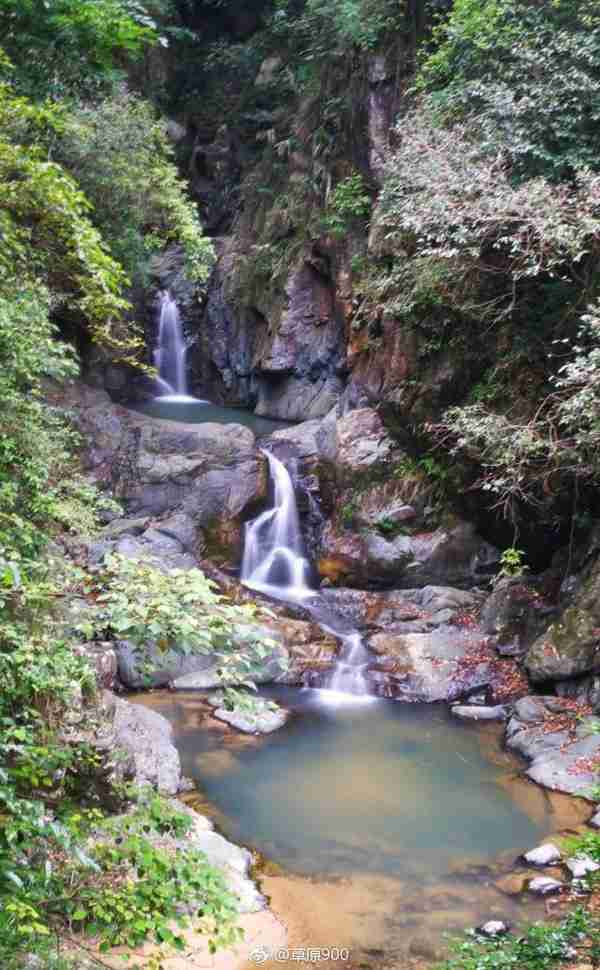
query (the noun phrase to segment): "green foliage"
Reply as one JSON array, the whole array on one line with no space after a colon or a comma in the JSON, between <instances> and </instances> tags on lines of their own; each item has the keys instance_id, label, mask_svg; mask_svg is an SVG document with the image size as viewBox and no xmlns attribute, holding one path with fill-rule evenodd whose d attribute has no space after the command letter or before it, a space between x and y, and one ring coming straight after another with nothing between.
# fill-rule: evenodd
<instances>
[{"instance_id":1,"label":"green foliage","mask_svg":"<svg viewBox=\"0 0 600 970\"><path fill-rule=\"evenodd\" d=\"M182 247L186 260L186 273L191 280L202 282L206 280L214 258L212 244L202 233L195 205L188 198L184 182L180 179L173 161L173 151L166 134L165 125L148 102L130 93L121 93L98 103L81 105L70 110L64 120L55 150L56 156L75 177L93 206L93 219L114 255L132 278L143 274L150 256L174 242Z\"/></svg>"},{"instance_id":2,"label":"green foliage","mask_svg":"<svg viewBox=\"0 0 600 970\"><path fill-rule=\"evenodd\" d=\"M524 563L525 555L524 551L513 547L509 547L503 551L500 561L500 566L499 577L519 577L523 575L528 568Z\"/></svg>"},{"instance_id":3,"label":"green foliage","mask_svg":"<svg viewBox=\"0 0 600 970\"><path fill-rule=\"evenodd\" d=\"M364 179L360 173L356 172L338 183L328 199L327 208L323 221L326 229L334 235L343 235L353 224L364 222L370 211L372 201L366 191Z\"/></svg>"},{"instance_id":4,"label":"green foliage","mask_svg":"<svg viewBox=\"0 0 600 970\"><path fill-rule=\"evenodd\" d=\"M264 637L256 622L257 608L252 604L234 605L215 591L215 584L206 578L200 570L175 570L165 573L151 564L114 555L107 557L104 565L94 578L94 607L79 628L87 638L109 634L117 638L130 640L139 652L143 662L153 642L162 651L175 651L184 655L216 653L222 662L221 673L223 680L243 678L252 687L252 673L258 661L268 655L275 643Z\"/></svg>"},{"instance_id":5,"label":"green foliage","mask_svg":"<svg viewBox=\"0 0 600 970\"><path fill-rule=\"evenodd\" d=\"M237 942L241 935L235 924L237 906L220 873L208 864L204 855L190 847L180 848L177 841L189 832L191 818L157 796L141 793L135 811L115 819L106 818L97 810L73 813L61 823L41 820L26 831L21 824L18 854L21 865L7 872L0 886L0 955L9 959L25 946L32 948L51 934L59 935L64 925L99 939L101 953L118 944L136 948L148 938L182 950L185 940L173 926L188 927L188 914L201 917L201 927L208 933L210 950ZM8 833L14 836L14 826Z\"/></svg>"},{"instance_id":6,"label":"green foliage","mask_svg":"<svg viewBox=\"0 0 600 970\"><path fill-rule=\"evenodd\" d=\"M124 58L134 59L140 56L144 48L158 40L156 25L144 5L136 0L58 0L45 4L29 0L0 0L0 34L5 49L16 65L20 89L29 94L54 97L95 92L112 84L120 77Z\"/></svg>"},{"instance_id":7,"label":"green foliage","mask_svg":"<svg viewBox=\"0 0 600 970\"><path fill-rule=\"evenodd\" d=\"M464 268L476 267L479 272L496 275L503 269L509 281L501 298L492 301L497 317L515 313L514 287L522 280L545 276L564 278L581 270L584 258L596 257L596 239L600 206L600 179L584 169L579 171L575 185L555 186L540 177L515 187L507 174L473 144L466 127L456 126L450 130L437 127L422 111L402 120L402 146L388 165L377 217L381 233L385 232L389 243L404 247L410 255L460 261Z\"/></svg>"},{"instance_id":8,"label":"green foliage","mask_svg":"<svg viewBox=\"0 0 600 970\"><path fill-rule=\"evenodd\" d=\"M98 507L107 501L100 496L96 488L78 475L72 454L79 438L63 417L44 402L42 393L44 379L60 380L76 374L77 368L72 348L57 338L57 328L49 320L51 301L47 290L38 284L24 282L4 293L0 283L0 366L3 377L0 387L0 554L6 562L21 563L21 568L34 558L57 523L91 533L95 526L95 514Z\"/></svg>"},{"instance_id":9,"label":"green foliage","mask_svg":"<svg viewBox=\"0 0 600 970\"><path fill-rule=\"evenodd\" d=\"M554 179L567 177L585 165L597 170L600 145L597 122L600 115L600 17L594 0L558 0L552 3L532 4L524 0L456 0L448 19L436 30L434 50L423 64L418 85L432 92L429 100L448 118L467 118L472 134L483 151L495 156L500 152L509 156L514 173L521 178L542 175Z\"/></svg>"},{"instance_id":10,"label":"green foliage","mask_svg":"<svg viewBox=\"0 0 600 970\"><path fill-rule=\"evenodd\" d=\"M588 831L580 835L566 838L560 842L568 856L586 856L597 862L600 862L600 833Z\"/></svg>"},{"instance_id":11,"label":"green foliage","mask_svg":"<svg viewBox=\"0 0 600 970\"><path fill-rule=\"evenodd\" d=\"M293 0L277 0L272 22L272 30L281 41L285 41L299 51L304 65L349 53L354 48L362 52L368 52L389 41L390 34L395 31L408 30L406 0L306 0L299 13Z\"/></svg>"},{"instance_id":12,"label":"green foliage","mask_svg":"<svg viewBox=\"0 0 600 970\"><path fill-rule=\"evenodd\" d=\"M454 956L439 966L438 970L549 970L568 961L572 954L572 947L587 933L597 930L596 921L582 909L577 909L558 924L535 924L517 937L509 936L498 939L486 940L475 935L470 939L454 943Z\"/></svg>"},{"instance_id":13,"label":"green foliage","mask_svg":"<svg viewBox=\"0 0 600 970\"><path fill-rule=\"evenodd\" d=\"M572 348L575 356L552 377L553 391L530 421L523 422L492 410L483 403L451 408L444 416L444 422L431 429L439 442L456 454L461 454L478 463L483 471L477 485L492 496L495 506L502 509L506 516L514 518L520 504L532 504L542 508L551 503L561 482L596 481L600 475L598 452L600 436L600 308L596 302L583 317L578 341ZM569 348L570 342L566 337L562 345Z\"/></svg>"}]
</instances>

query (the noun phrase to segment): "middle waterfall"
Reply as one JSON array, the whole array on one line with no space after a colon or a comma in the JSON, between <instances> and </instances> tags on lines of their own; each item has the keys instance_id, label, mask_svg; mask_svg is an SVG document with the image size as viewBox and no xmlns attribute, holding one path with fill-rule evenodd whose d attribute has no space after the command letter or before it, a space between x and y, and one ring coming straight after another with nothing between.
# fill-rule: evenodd
<instances>
[{"instance_id":1,"label":"middle waterfall","mask_svg":"<svg viewBox=\"0 0 600 970\"><path fill-rule=\"evenodd\" d=\"M340 639L342 643L341 655L321 692L325 701L335 703L344 699L371 700L365 675L369 659L368 653L358 632L350 627L343 617L331 610L318 591L311 587L309 581L310 568L303 543L293 482L288 470L283 463L267 450L262 450L268 461L273 491L273 506L246 524L241 579L246 586L279 599L302 604L325 630Z\"/></svg>"},{"instance_id":2,"label":"middle waterfall","mask_svg":"<svg viewBox=\"0 0 600 970\"><path fill-rule=\"evenodd\" d=\"M315 594L308 584L308 563L301 534L293 484L286 466L267 450L263 450L269 464L269 470L274 492L274 505L246 525L241 577L245 585L283 599L298 600Z\"/></svg>"}]
</instances>

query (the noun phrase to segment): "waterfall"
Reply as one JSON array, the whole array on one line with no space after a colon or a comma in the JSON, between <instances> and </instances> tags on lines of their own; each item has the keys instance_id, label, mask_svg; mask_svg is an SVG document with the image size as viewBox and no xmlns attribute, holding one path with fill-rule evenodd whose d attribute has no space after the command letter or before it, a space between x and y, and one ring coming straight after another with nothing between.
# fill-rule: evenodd
<instances>
[{"instance_id":1,"label":"waterfall","mask_svg":"<svg viewBox=\"0 0 600 970\"><path fill-rule=\"evenodd\" d=\"M333 692L344 695L348 694L362 696L368 694L368 688L365 676L365 672L369 661L369 655L358 632L354 632L342 638L343 647L341 655L329 678L327 689Z\"/></svg>"},{"instance_id":2,"label":"waterfall","mask_svg":"<svg viewBox=\"0 0 600 970\"><path fill-rule=\"evenodd\" d=\"M161 293L160 298L159 318L157 342L154 354L154 363L158 373L158 381L161 389L159 397L189 398L187 385L186 366L186 347L181 318L176 302L168 290Z\"/></svg>"},{"instance_id":3,"label":"waterfall","mask_svg":"<svg viewBox=\"0 0 600 970\"><path fill-rule=\"evenodd\" d=\"M369 655L358 632L350 628L347 621L327 607L318 593L308 584L309 566L300 529L298 512L293 483L285 465L267 450L262 449L268 461L273 493L273 505L245 526L244 550L241 569L241 580L248 587L286 601L301 602L323 629L339 638L342 643L341 654L324 687L319 692L325 704L335 706L341 703L375 700L369 693L365 674L369 659Z\"/></svg>"},{"instance_id":4,"label":"waterfall","mask_svg":"<svg viewBox=\"0 0 600 970\"><path fill-rule=\"evenodd\" d=\"M269 464L270 477L273 485L273 507L267 510L246 525L241 577L245 585L279 598L297 601L316 594L308 583L308 562L306 558L300 528L294 489L289 473L284 464L268 451L263 450Z\"/></svg>"}]
</instances>

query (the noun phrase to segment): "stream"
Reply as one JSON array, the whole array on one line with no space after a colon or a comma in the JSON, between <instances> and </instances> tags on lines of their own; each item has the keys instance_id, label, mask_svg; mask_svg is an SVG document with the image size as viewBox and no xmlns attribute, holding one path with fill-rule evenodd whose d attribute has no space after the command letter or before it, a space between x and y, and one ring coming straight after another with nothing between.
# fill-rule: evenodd
<instances>
[{"instance_id":1,"label":"stream","mask_svg":"<svg viewBox=\"0 0 600 970\"><path fill-rule=\"evenodd\" d=\"M456 720L443 705L406 704L372 697L365 674L369 656L361 638L344 617L325 608L318 591L311 587L309 560L303 541L292 481L283 463L267 451L272 494L267 509L247 524L241 579L250 588L303 606L341 643L338 661L320 689L272 687L259 692L292 711L286 726L269 736L237 735L212 717L203 692L145 695L137 699L165 715L173 726L185 773L197 782L203 801L199 808L212 816L227 836L256 850L268 863L261 880L275 910L299 919L298 938L311 945L351 947L354 954L435 956L446 932L456 932L494 917L515 923L544 914L541 902L516 900L494 884L514 866L515 858L547 834L578 820L572 800L551 795L523 778L519 761L502 749L500 725L477 726ZM179 413L193 405L180 401ZM156 409L170 406L158 398ZM212 406L198 404L206 415Z\"/></svg>"}]
</instances>

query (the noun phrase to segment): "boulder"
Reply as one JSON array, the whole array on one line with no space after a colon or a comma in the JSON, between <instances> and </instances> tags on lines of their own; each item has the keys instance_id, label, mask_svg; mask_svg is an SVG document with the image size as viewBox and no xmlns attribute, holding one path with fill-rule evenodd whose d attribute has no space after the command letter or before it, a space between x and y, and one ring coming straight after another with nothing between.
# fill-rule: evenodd
<instances>
[{"instance_id":1,"label":"boulder","mask_svg":"<svg viewBox=\"0 0 600 970\"><path fill-rule=\"evenodd\" d=\"M254 861L251 853L246 849L231 842L212 829L212 823L201 816L196 816L191 832L181 844L181 848L192 848L204 853L209 863L222 871L229 890L238 898L238 909L240 913L258 912L266 907L266 899L260 892L249 874Z\"/></svg>"},{"instance_id":2,"label":"boulder","mask_svg":"<svg viewBox=\"0 0 600 970\"><path fill-rule=\"evenodd\" d=\"M556 608L539 590L540 582L534 578L515 578L505 577L498 582L490 596L486 599L481 612L481 623L484 631L496 637L497 649L501 655L521 657L537 637L546 630L556 612Z\"/></svg>"},{"instance_id":3,"label":"boulder","mask_svg":"<svg viewBox=\"0 0 600 970\"><path fill-rule=\"evenodd\" d=\"M348 588L330 588L320 590L320 597L329 606L343 615L354 626L367 631L406 632L426 632L445 623L462 611L473 610L481 599L481 594L451 587L429 585L419 589L371 591Z\"/></svg>"},{"instance_id":4,"label":"boulder","mask_svg":"<svg viewBox=\"0 0 600 970\"><path fill-rule=\"evenodd\" d=\"M596 560L572 603L550 627L533 642L526 655L525 664L531 680L538 682L569 679L583 675L600 673L600 560Z\"/></svg>"},{"instance_id":5,"label":"boulder","mask_svg":"<svg viewBox=\"0 0 600 970\"><path fill-rule=\"evenodd\" d=\"M525 853L523 857L528 864L544 867L561 861L561 851L552 843L546 843L538 847Z\"/></svg>"},{"instance_id":6,"label":"boulder","mask_svg":"<svg viewBox=\"0 0 600 970\"><path fill-rule=\"evenodd\" d=\"M445 585L469 588L486 579L496 569L499 558L498 551L478 536L473 525L465 522L458 522L451 527L412 535L399 535L393 538L387 538L374 530L363 530L359 533L339 531L333 523L328 523L323 532L318 567L320 573L335 583L361 587L390 586L411 588L417 585Z\"/></svg>"},{"instance_id":7,"label":"boulder","mask_svg":"<svg viewBox=\"0 0 600 970\"><path fill-rule=\"evenodd\" d=\"M476 929L476 933L491 939L497 938L506 935L509 931L509 926L506 922L499 920L488 920L488 921L480 925Z\"/></svg>"},{"instance_id":8,"label":"boulder","mask_svg":"<svg viewBox=\"0 0 600 970\"><path fill-rule=\"evenodd\" d=\"M600 864L588 856L583 855L568 859L565 863L571 874L574 879L581 879L590 874L600 870Z\"/></svg>"},{"instance_id":9,"label":"boulder","mask_svg":"<svg viewBox=\"0 0 600 970\"><path fill-rule=\"evenodd\" d=\"M259 699L255 699L255 711L249 712L234 710L229 710L221 706L217 707L214 711L214 716L245 733L254 734L269 734L284 726L288 718L288 712L280 708L276 709L271 709Z\"/></svg>"},{"instance_id":10,"label":"boulder","mask_svg":"<svg viewBox=\"0 0 600 970\"><path fill-rule=\"evenodd\" d=\"M544 896L560 893L565 888L565 884L559 880L544 876L539 876L531 880L528 886L529 891L537 895Z\"/></svg>"},{"instance_id":11,"label":"boulder","mask_svg":"<svg viewBox=\"0 0 600 970\"><path fill-rule=\"evenodd\" d=\"M479 721L480 720L487 721L506 720L508 714L506 706L502 705L489 706L483 705L455 705L450 709L453 715L462 719L467 720Z\"/></svg>"},{"instance_id":12,"label":"boulder","mask_svg":"<svg viewBox=\"0 0 600 970\"><path fill-rule=\"evenodd\" d=\"M158 713L145 707L127 702L112 695L106 695L107 705L112 714L111 736L109 746L125 751L133 760L135 768L135 782L139 785L150 784L160 792L170 795L176 794L181 785L181 766L178 752L173 743L172 728L168 720Z\"/></svg>"},{"instance_id":13,"label":"boulder","mask_svg":"<svg viewBox=\"0 0 600 970\"><path fill-rule=\"evenodd\" d=\"M351 411L336 422L335 428L334 453L331 457L334 464L338 484L356 484L356 477L376 470L380 473L394 458L399 459L403 454L386 430L379 414L371 408L360 408Z\"/></svg>"},{"instance_id":14,"label":"boulder","mask_svg":"<svg viewBox=\"0 0 600 970\"><path fill-rule=\"evenodd\" d=\"M429 633L407 634L402 635L379 633L369 638L368 647L383 659L371 676L381 687L388 686L394 695L404 700L416 702L454 701L494 682L493 656L487 653L478 638L455 627L443 626Z\"/></svg>"},{"instance_id":15,"label":"boulder","mask_svg":"<svg viewBox=\"0 0 600 970\"><path fill-rule=\"evenodd\" d=\"M508 747L519 752L531 761L526 774L533 780L549 789L587 797L596 783L597 765L600 761L600 735L592 733L593 719L587 718L576 722L569 702L553 697L525 697L515 703L512 716L507 725L505 739Z\"/></svg>"}]
</instances>

